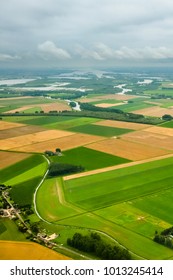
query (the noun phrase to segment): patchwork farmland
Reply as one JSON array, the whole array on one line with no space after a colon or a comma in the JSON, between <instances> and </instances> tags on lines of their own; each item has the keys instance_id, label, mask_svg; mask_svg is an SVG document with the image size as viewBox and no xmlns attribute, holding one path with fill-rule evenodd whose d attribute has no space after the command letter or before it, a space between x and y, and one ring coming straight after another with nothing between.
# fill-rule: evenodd
<instances>
[{"instance_id":1,"label":"patchwork farmland","mask_svg":"<svg viewBox=\"0 0 173 280\"><path fill-rule=\"evenodd\" d=\"M2 192L0 203L0 209L8 205L0 218L0 259L17 259L95 259L92 254L76 251L67 245L67 239L72 237L74 233L88 234L96 232L111 245L120 245L129 251L133 259L173 259L173 250L153 241L155 234L173 226L172 211L173 187L172 189L173 143L172 120L163 122L161 118L163 114L172 114L172 101L156 99L150 99L151 94L157 94L154 90L144 92L143 96L136 93L136 88L141 89L136 80L133 84L129 82L129 88L133 91L129 94L111 94L93 93L77 95L75 101L94 105L96 109L121 110L128 113L144 113L144 123L137 122L133 114L134 121L127 122L111 117L107 119L98 114L93 111L88 115L73 111L66 99L65 93L60 93L64 98L61 100L55 91L46 96L1 98L0 112L8 114L2 116L0 123L0 181ZM80 172L66 175L50 176L50 168L59 164L63 166L73 166L82 167ZM145 123L145 116L158 116L157 122L160 125L153 125L151 121ZM34 241L32 233L38 242L54 249L51 255L47 248L29 241ZM15 250L20 247L19 253L15 254ZM11 212L11 204L16 210ZM73 97L75 93L66 92ZM28 250L33 254L27 255ZM54 113L57 111L66 113ZM13 221L14 215L18 215ZM8 188L3 191L4 186Z\"/></svg>"}]
</instances>

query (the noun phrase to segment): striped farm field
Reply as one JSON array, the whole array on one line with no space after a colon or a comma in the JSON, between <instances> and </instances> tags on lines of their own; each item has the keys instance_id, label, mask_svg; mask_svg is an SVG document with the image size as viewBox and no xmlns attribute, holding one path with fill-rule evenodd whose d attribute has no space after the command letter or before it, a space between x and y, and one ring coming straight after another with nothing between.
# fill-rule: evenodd
<instances>
[{"instance_id":1,"label":"striped farm field","mask_svg":"<svg viewBox=\"0 0 173 280\"><path fill-rule=\"evenodd\" d=\"M171 136L166 135L157 133L157 132L155 133L147 131L136 131L131 133L123 135L122 136L121 138L125 141L129 141L143 144L144 145L148 145L154 148L156 147L159 148L172 151L173 149L173 137Z\"/></svg>"},{"instance_id":2,"label":"striped farm field","mask_svg":"<svg viewBox=\"0 0 173 280\"><path fill-rule=\"evenodd\" d=\"M15 137L13 137L6 139L0 140L0 145L2 150L8 150L13 149L18 150L19 147L22 147L28 145L46 141L53 139L61 138L62 137L71 135L74 133L70 132L57 130L50 130L48 131L44 131L33 133Z\"/></svg>"},{"instance_id":3,"label":"striped farm field","mask_svg":"<svg viewBox=\"0 0 173 280\"><path fill-rule=\"evenodd\" d=\"M93 210L99 208L106 207L110 205L124 201L130 200L146 195L156 192L160 191L164 188L170 188L172 184L173 176L172 171L173 157L161 160L140 164L136 166L132 166L121 169L88 176L70 180L65 181L65 196L68 201L76 205L88 210Z\"/></svg>"},{"instance_id":4,"label":"striped farm field","mask_svg":"<svg viewBox=\"0 0 173 280\"><path fill-rule=\"evenodd\" d=\"M3 241L0 241L0 260L69 260L71 259L67 257L54 251L35 243L27 242L4 241Z\"/></svg>"},{"instance_id":5,"label":"striped farm field","mask_svg":"<svg viewBox=\"0 0 173 280\"><path fill-rule=\"evenodd\" d=\"M17 204L22 206L25 205L31 205L33 200L33 195L37 186L40 182L41 181L43 176L47 169L48 164L47 163L43 156L39 155L34 155L8 167L0 171L1 183L12 186L12 189L10 190L10 194L12 198Z\"/></svg>"},{"instance_id":6,"label":"striped farm field","mask_svg":"<svg viewBox=\"0 0 173 280\"><path fill-rule=\"evenodd\" d=\"M1 182L5 182L4 183L11 180L14 180L14 178L19 178L19 176L24 176L22 177L26 178L25 175L21 175L26 172L26 173L30 171L29 170L34 168L38 166L39 165L45 164L45 160L42 155L34 155L27 158L6 168L1 170L0 172Z\"/></svg>"},{"instance_id":7,"label":"striped farm field","mask_svg":"<svg viewBox=\"0 0 173 280\"><path fill-rule=\"evenodd\" d=\"M13 150L15 150L25 152L45 152L45 150L55 150L58 146L62 151L75 148L81 146L85 145L98 141L103 140L104 138L100 136L91 135L75 133L76 134L72 133L65 131L63 132L70 136L61 137L51 140L49 140L37 143L33 143L29 145L25 145L21 147L14 148Z\"/></svg>"},{"instance_id":8,"label":"striped farm field","mask_svg":"<svg viewBox=\"0 0 173 280\"><path fill-rule=\"evenodd\" d=\"M164 149L158 148L156 145L155 147L148 145L144 145L141 143L136 143L132 141L130 141L130 136L128 140L120 139L108 139L87 145L88 148L103 152L109 153L109 154L129 159L134 161L136 160L140 160L159 156L163 155L171 153L169 152L171 151Z\"/></svg>"},{"instance_id":9,"label":"striped farm field","mask_svg":"<svg viewBox=\"0 0 173 280\"><path fill-rule=\"evenodd\" d=\"M19 127L15 128L5 129L6 130L1 130L0 136L0 140L7 139L11 138L25 135L39 132L44 131L45 131L45 129L41 127L35 126L31 126L26 125Z\"/></svg>"}]
</instances>

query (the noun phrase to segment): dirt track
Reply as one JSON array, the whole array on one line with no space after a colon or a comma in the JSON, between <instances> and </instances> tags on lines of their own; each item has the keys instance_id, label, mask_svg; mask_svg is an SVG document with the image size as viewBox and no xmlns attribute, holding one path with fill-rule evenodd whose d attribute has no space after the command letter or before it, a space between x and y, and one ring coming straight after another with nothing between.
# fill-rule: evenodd
<instances>
[{"instance_id":1,"label":"dirt track","mask_svg":"<svg viewBox=\"0 0 173 280\"><path fill-rule=\"evenodd\" d=\"M173 157L173 154L169 154L167 155L161 156L148 159L144 160L137 161L123 164L109 167L104 168L90 171L84 172L78 174L68 175L70 176L65 176L64 179L65 181L78 178L87 176L101 173L123 168L133 166L144 163L151 162L157 160L163 159L171 157Z\"/></svg>"}]
</instances>

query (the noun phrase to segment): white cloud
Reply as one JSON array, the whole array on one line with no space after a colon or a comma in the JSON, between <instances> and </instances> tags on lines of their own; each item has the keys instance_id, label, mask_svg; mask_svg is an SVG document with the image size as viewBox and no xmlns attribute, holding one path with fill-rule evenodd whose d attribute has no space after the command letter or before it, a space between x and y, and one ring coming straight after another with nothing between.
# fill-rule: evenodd
<instances>
[{"instance_id":1,"label":"white cloud","mask_svg":"<svg viewBox=\"0 0 173 280\"><path fill-rule=\"evenodd\" d=\"M118 61L125 60L141 60L139 61L146 60L155 60L172 59L173 57L173 48L160 47L152 48L154 47L135 48L131 48L124 46L118 49L114 49L102 43L100 43L95 45L95 47L91 49L87 49L81 46L79 47L78 45L77 50L78 55L80 55L82 59L86 59L90 58L97 60L101 60L105 61L110 60L120 60Z\"/></svg>"},{"instance_id":2,"label":"white cloud","mask_svg":"<svg viewBox=\"0 0 173 280\"><path fill-rule=\"evenodd\" d=\"M0 61L12 61L21 59L21 57L17 56L12 56L8 54L6 54L0 53Z\"/></svg>"},{"instance_id":3,"label":"white cloud","mask_svg":"<svg viewBox=\"0 0 173 280\"><path fill-rule=\"evenodd\" d=\"M54 43L50 41L47 41L41 44L39 44L38 49L42 55L46 58L50 58L65 59L70 59L71 57L71 55L65 50L61 48L58 48Z\"/></svg>"}]
</instances>

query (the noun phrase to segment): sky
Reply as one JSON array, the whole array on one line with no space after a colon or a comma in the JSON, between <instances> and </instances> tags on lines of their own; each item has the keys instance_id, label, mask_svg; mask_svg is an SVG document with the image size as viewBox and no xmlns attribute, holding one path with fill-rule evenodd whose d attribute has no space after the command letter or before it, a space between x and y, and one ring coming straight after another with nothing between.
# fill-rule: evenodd
<instances>
[{"instance_id":1,"label":"sky","mask_svg":"<svg viewBox=\"0 0 173 280\"><path fill-rule=\"evenodd\" d=\"M1 0L0 11L0 68L6 67L91 67L141 66L144 65L173 66L173 0L62 0Z\"/></svg>"}]
</instances>

